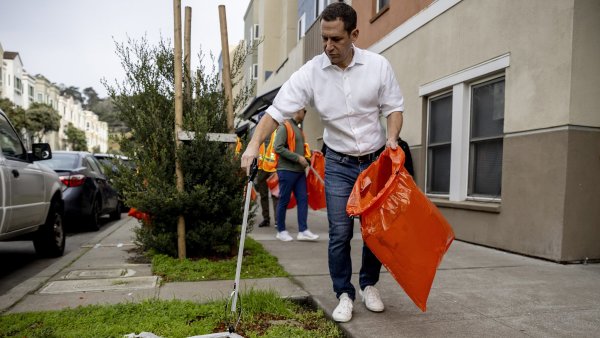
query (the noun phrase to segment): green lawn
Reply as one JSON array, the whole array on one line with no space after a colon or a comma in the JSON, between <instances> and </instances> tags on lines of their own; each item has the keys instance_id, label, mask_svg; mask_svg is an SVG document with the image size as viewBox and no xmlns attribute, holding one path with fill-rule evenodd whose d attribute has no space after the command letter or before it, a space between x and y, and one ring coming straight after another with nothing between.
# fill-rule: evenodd
<instances>
[{"instance_id":1,"label":"green lawn","mask_svg":"<svg viewBox=\"0 0 600 338\"><path fill-rule=\"evenodd\" d=\"M227 326L225 312L224 301L200 304L189 301L169 300L171 301L147 300L140 303L124 303L115 305L89 306L59 311L36 312L4 315L0 317L0 337L122 337L126 334L132 333L151 332L162 337L185 337L226 331ZM334 323L327 320L321 310L308 309L289 300L282 299L274 291L252 291L241 295L241 302L243 309L243 316L235 332L245 337L342 337L341 332Z\"/></svg>"},{"instance_id":2,"label":"green lawn","mask_svg":"<svg viewBox=\"0 0 600 338\"><path fill-rule=\"evenodd\" d=\"M151 332L162 337L185 337L227 331L228 320L225 309L225 300L203 304L188 301L172 300L147 300L139 303L124 303L113 305L96 305L58 311L35 312L4 315L0 316L0 337L122 337L126 334L132 333ZM235 332L245 337L344 337L338 327L326 318L321 310L317 310L283 299L274 291L254 291L241 294L242 318ZM181 260L163 255L152 255L153 273L161 276L164 282L214 280L233 280L235 276L237 257L225 260ZM247 237L245 247L241 278L284 277L288 275L278 263L277 258L272 256L257 242Z\"/></svg>"},{"instance_id":3,"label":"green lawn","mask_svg":"<svg viewBox=\"0 0 600 338\"><path fill-rule=\"evenodd\" d=\"M161 254L152 256L152 268L153 274L161 276L164 282L216 280L233 280L235 276L237 260L237 256L226 260L211 260L207 259L191 260L181 260ZM244 250L244 255L240 277L243 279L254 278L281 277L287 277L288 273L278 264L277 258L271 255L257 242L251 238L247 237L245 241Z\"/></svg>"}]
</instances>

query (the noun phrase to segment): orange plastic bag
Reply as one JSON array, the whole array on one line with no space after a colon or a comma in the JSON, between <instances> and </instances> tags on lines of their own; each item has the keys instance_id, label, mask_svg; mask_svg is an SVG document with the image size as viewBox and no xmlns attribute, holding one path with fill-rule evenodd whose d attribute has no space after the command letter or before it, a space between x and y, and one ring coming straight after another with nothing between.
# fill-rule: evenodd
<instances>
[{"instance_id":1,"label":"orange plastic bag","mask_svg":"<svg viewBox=\"0 0 600 338\"><path fill-rule=\"evenodd\" d=\"M266 181L270 191L273 196L278 197L280 192L278 182L278 177L277 173L273 173L272 175L268 177ZM287 209L291 209L295 207L297 204L297 202L293 193L292 191L290 198L290 202L288 204Z\"/></svg>"},{"instance_id":2,"label":"orange plastic bag","mask_svg":"<svg viewBox=\"0 0 600 338\"><path fill-rule=\"evenodd\" d=\"M326 207L326 202L324 182L325 163L325 159L321 151L313 151L311 159L311 168L309 171L306 179L307 183L308 205L314 210L318 210Z\"/></svg>"},{"instance_id":3,"label":"orange plastic bag","mask_svg":"<svg viewBox=\"0 0 600 338\"><path fill-rule=\"evenodd\" d=\"M387 148L374 163L359 175L348 202L346 212L352 216L361 216L361 230L363 239L369 248L388 270L416 305L425 313L428 296L435 276L436 270L454 238L453 230L437 208L419 189L412 178L403 166L405 155L401 149L393 150Z\"/></svg>"},{"instance_id":4,"label":"orange plastic bag","mask_svg":"<svg viewBox=\"0 0 600 338\"><path fill-rule=\"evenodd\" d=\"M136 209L137 208L130 207L128 214L128 216L131 216L137 219L147 222L149 221L149 215Z\"/></svg>"}]
</instances>

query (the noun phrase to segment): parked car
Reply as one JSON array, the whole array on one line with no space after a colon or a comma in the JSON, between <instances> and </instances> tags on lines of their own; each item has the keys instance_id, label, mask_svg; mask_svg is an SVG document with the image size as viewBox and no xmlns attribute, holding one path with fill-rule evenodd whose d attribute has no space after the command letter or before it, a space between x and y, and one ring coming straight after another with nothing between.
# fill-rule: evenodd
<instances>
[{"instance_id":1,"label":"parked car","mask_svg":"<svg viewBox=\"0 0 600 338\"><path fill-rule=\"evenodd\" d=\"M102 153L94 153L93 156L103 165L103 169L110 179L112 177L118 176L120 172L120 168L133 170L137 169L134 163L129 157L123 155ZM124 198L120 190L119 192L119 200L121 204L121 211L126 212L130 209L124 202Z\"/></svg>"},{"instance_id":2,"label":"parked car","mask_svg":"<svg viewBox=\"0 0 600 338\"><path fill-rule=\"evenodd\" d=\"M44 163L57 173L64 185L63 194L65 209L65 218L70 223L80 220L86 221L92 230L97 230L101 227L99 218L107 213L113 221L121 218L121 206L118 195L104 171L103 167L91 153L74 151L55 151L52 158Z\"/></svg>"},{"instance_id":3,"label":"parked car","mask_svg":"<svg viewBox=\"0 0 600 338\"><path fill-rule=\"evenodd\" d=\"M48 257L60 257L64 252L66 242L63 221L63 212L62 185L57 173L36 162L52 158L52 152L48 143L33 144L31 153L27 152L18 134L3 111L0 111L0 241L17 240L33 240L34 248L38 254Z\"/></svg>"}]
</instances>

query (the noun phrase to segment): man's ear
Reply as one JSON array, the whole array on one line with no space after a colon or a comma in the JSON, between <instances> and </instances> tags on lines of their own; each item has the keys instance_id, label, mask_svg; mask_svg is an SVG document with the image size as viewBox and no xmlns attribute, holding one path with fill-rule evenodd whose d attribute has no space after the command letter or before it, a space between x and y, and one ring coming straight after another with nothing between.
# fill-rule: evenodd
<instances>
[{"instance_id":1,"label":"man's ear","mask_svg":"<svg viewBox=\"0 0 600 338\"><path fill-rule=\"evenodd\" d=\"M357 28L355 29L351 32L351 39L353 43L356 41L359 35L359 31Z\"/></svg>"}]
</instances>

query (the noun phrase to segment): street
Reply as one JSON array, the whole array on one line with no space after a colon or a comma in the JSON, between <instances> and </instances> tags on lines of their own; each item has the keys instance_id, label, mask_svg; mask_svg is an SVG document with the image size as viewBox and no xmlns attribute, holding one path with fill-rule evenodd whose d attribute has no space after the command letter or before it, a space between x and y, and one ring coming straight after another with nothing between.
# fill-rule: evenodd
<instances>
[{"instance_id":1,"label":"street","mask_svg":"<svg viewBox=\"0 0 600 338\"><path fill-rule=\"evenodd\" d=\"M16 241L12 242L0 242L0 260L2 263L2 269L0 269L0 297L15 286L32 277L61 258L44 258L36 255L32 241ZM67 235L64 256L76 250L99 233L85 229L77 229L77 227L67 227ZM99 232L104 231L117 221L110 221L106 218L101 218L102 226Z\"/></svg>"}]
</instances>

